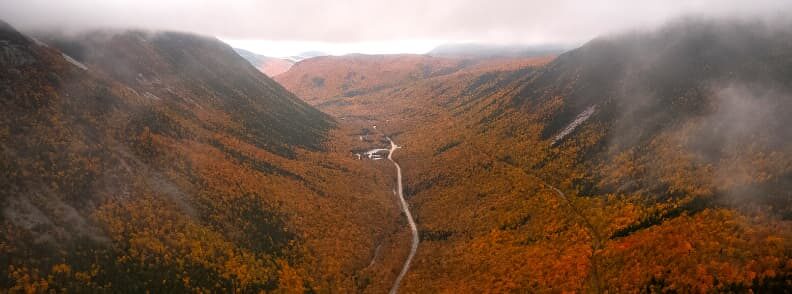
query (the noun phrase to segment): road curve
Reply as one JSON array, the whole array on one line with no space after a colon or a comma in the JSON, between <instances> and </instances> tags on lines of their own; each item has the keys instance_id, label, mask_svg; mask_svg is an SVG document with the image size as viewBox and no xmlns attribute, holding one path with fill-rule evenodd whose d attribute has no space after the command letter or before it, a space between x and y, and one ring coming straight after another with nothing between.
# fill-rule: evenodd
<instances>
[{"instance_id":1,"label":"road curve","mask_svg":"<svg viewBox=\"0 0 792 294\"><path fill-rule=\"evenodd\" d=\"M397 277L389 293L392 294L396 294L398 291L402 280L408 271L412 261L416 253L419 243L419 236L416 224L410 211L409 206L404 197L403 192L402 175L400 166L391 158L396 149L399 148L389 137L385 137L390 143L391 145L387 159L391 161L395 165L397 173L397 195L400 201L402 209L408 221L412 235L412 242L410 252L405 262L401 271Z\"/></svg>"}]
</instances>

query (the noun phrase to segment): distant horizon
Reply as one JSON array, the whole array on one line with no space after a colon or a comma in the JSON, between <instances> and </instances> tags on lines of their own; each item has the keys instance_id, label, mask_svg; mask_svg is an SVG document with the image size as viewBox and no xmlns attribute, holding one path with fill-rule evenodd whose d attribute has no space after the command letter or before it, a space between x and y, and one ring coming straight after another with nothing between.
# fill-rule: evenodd
<instances>
[{"instance_id":1,"label":"distant horizon","mask_svg":"<svg viewBox=\"0 0 792 294\"><path fill-rule=\"evenodd\" d=\"M381 55L408 54L428 54L438 48L445 46L480 46L525 48L542 47L563 48L567 49L579 46L581 42L556 43L552 42L542 43L507 43L480 41L418 40L379 41L365 42L336 43L308 41L285 41L263 40L242 40L219 37L217 38L235 48L246 50L262 56L281 58L300 56L305 53L322 53L322 56L342 56L352 54Z\"/></svg>"},{"instance_id":2,"label":"distant horizon","mask_svg":"<svg viewBox=\"0 0 792 294\"><path fill-rule=\"evenodd\" d=\"M255 40L250 39L245 40L217 37L222 41L236 48L247 50L260 55L283 58L295 56L308 52L321 52L325 54L337 56L357 53L366 54L426 54L438 46L447 43L446 41L430 40L381 41L365 42L333 43L329 42L309 41L289 41Z\"/></svg>"}]
</instances>

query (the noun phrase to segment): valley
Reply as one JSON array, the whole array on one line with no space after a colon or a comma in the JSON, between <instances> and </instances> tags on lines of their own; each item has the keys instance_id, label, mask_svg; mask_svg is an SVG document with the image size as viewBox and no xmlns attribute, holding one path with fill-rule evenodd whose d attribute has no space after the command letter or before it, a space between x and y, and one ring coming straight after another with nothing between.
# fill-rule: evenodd
<instances>
[{"instance_id":1,"label":"valley","mask_svg":"<svg viewBox=\"0 0 792 294\"><path fill-rule=\"evenodd\" d=\"M788 55L765 55L742 46L745 37L766 48L787 48L788 31L764 31L763 27L740 23L701 23L693 21L670 25L659 32L597 39L559 56L453 62L425 57L415 65L388 66L389 62L405 61L402 56L344 57L319 60L306 60L276 80L326 113L351 120L358 118L385 130L404 147L397 158L404 171L404 195L413 211L421 242L400 290L404 292L468 292L557 291L628 292L632 290L692 292L729 289L781 290L789 277L790 232L788 193L784 192L790 168L789 145L777 139L791 134L771 121L784 120L765 105L785 110L789 101L784 63L792 61ZM743 111L757 111L773 118L741 122ZM400 77L380 80L369 67ZM718 137L725 145L714 147L700 141ZM754 142L748 150L732 145L749 138ZM736 133L723 130L722 125L744 130ZM733 104L734 94L749 100ZM761 87L772 87L772 94L762 92ZM715 40L705 44L696 40Z\"/></svg>"},{"instance_id":2,"label":"valley","mask_svg":"<svg viewBox=\"0 0 792 294\"><path fill-rule=\"evenodd\" d=\"M214 39L179 33L122 32L88 34L69 38L41 35L37 43L5 24L0 31L4 53L0 87L3 93L2 138L2 233L0 237L0 263L3 267L0 283L5 290L34 292L65 288L78 292L110 291L216 292L327 289L345 291L361 287L352 274L367 266L377 242L391 235L400 209L392 194L393 177L379 166L357 161L347 154L360 143L345 134L355 131L305 104L244 61L226 45ZM381 260L368 270L380 273L379 264L400 263L404 260L383 246L391 260ZM384 282L389 288L395 273Z\"/></svg>"},{"instance_id":3,"label":"valley","mask_svg":"<svg viewBox=\"0 0 792 294\"><path fill-rule=\"evenodd\" d=\"M787 110L792 109L792 30L743 21L706 21L685 19L651 30L601 36L569 50L506 50L507 54L457 54L449 47L432 54L356 54L313 57L263 70L267 57L237 50L215 38L185 33L105 30L74 34L36 32L30 36L0 22L0 267L0 288L13 292L216 292L333 293L738 292L785 293L792 285L792 140Z\"/></svg>"}]
</instances>

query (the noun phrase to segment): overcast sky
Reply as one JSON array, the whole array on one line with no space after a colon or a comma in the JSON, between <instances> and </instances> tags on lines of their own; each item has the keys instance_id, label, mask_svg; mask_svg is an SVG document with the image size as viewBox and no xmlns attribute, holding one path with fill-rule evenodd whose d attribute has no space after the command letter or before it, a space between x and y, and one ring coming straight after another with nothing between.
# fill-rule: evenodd
<instances>
[{"instance_id":1,"label":"overcast sky","mask_svg":"<svg viewBox=\"0 0 792 294\"><path fill-rule=\"evenodd\" d=\"M684 15L701 15L711 17L733 16L742 17L792 15L792 0L612 0L608 1L536 0L319 0L282 0L278 1L228 0L222 1L188 0L0 0L0 18L23 30L58 28L72 31L96 28L133 28L186 31L216 36L234 45L272 56L284 56L310 50L317 50L335 54L354 52L371 53L423 53L442 43L451 42L524 43L580 43L598 35L629 29L651 27Z\"/></svg>"}]
</instances>

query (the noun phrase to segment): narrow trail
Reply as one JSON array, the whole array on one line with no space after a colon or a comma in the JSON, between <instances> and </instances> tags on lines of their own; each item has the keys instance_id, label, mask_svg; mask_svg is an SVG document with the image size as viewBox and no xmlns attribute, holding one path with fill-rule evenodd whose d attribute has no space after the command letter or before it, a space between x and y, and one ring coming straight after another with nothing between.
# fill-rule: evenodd
<instances>
[{"instance_id":1,"label":"narrow trail","mask_svg":"<svg viewBox=\"0 0 792 294\"><path fill-rule=\"evenodd\" d=\"M405 199L403 193L402 174L400 166L391 158L396 149L399 148L389 137L385 137L391 145L387 159L391 161L396 168L397 174L397 193L403 212L404 212L410 227L412 235L412 242L410 252L406 260L389 293L394 294L398 292L402 280L408 271L412 261L416 253L419 243L419 234L408 204Z\"/></svg>"},{"instance_id":2,"label":"narrow trail","mask_svg":"<svg viewBox=\"0 0 792 294\"><path fill-rule=\"evenodd\" d=\"M559 189L549 184L540 178L536 178L543 182L541 183L546 187L550 189L560 197L565 200L576 216L581 219L584 225L591 235L593 240L592 249L592 253L590 257L592 264L593 285L595 289L596 293L602 293L602 291L597 260L597 252L603 248L603 240L599 232L592 224L589 220L572 201L568 196Z\"/></svg>"},{"instance_id":3,"label":"narrow trail","mask_svg":"<svg viewBox=\"0 0 792 294\"><path fill-rule=\"evenodd\" d=\"M596 293L603 293L602 288L602 283L600 279L600 274L598 262L598 251L603 249L604 240L601 234L592 223L565 193L558 188L550 184L540 176L521 169L525 175L532 177L539 181L542 186L550 190L564 201L572 211L582 222L586 229L592 237L592 242L591 246L592 250L590 257L592 264L592 269L591 273L593 277L593 286ZM473 146L476 151L486 154L489 154L480 149Z\"/></svg>"}]
</instances>

